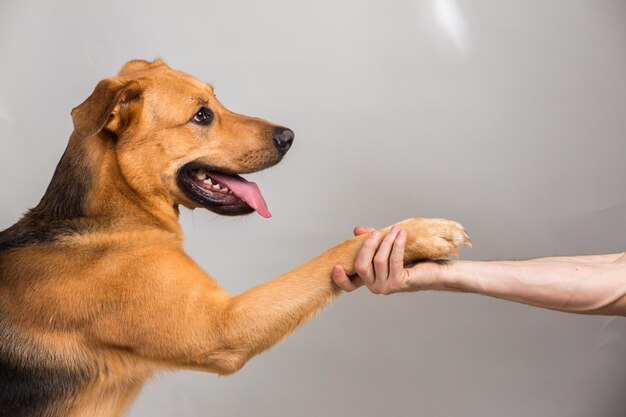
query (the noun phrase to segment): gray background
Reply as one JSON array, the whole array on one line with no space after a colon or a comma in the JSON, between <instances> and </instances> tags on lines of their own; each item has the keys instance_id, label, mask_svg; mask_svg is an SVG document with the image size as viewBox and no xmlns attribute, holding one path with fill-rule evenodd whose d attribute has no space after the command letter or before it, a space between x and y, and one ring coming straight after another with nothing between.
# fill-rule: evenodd
<instances>
[{"instance_id":1,"label":"gray background","mask_svg":"<svg viewBox=\"0 0 626 417\"><path fill-rule=\"evenodd\" d=\"M228 289L236 293L285 272L348 236L356 224L382 226L413 216L447 217L461 221L471 233L476 249L461 252L465 259L527 258L531 256L617 252L626 249L626 8L624 0L474 1L451 0L183 1L1 1L0 12L0 142L1 186L0 228L6 228L41 197L71 131L70 109L87 97L100 79L113 75L127 59L161 57L169 64L215 84L219 99L233 110L270 119L295 129L296 143L282 164L256 177L275 217L221 218L203 211L181 213L189 253ZM566 315L473 295L423 293L381 297L362 291L344 296L289 339L253 361L235 376L221 378L208 374L184 372L160 376L145 388L129 416L488 416L597 417L626 415L626 324L624 319Z\"/></svg>"}]
</instances>

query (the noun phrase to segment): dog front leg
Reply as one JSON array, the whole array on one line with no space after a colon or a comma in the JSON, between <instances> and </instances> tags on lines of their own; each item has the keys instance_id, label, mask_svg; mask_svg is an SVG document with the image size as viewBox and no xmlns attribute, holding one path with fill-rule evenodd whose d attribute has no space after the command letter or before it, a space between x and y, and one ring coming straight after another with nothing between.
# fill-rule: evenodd
<instances>
[{"instance_id":1,"label":"dog front leg","mask_svg":"<svg viewBox=\"0 0 626 417\"><path fill-rule=\"evenodd\" d=\"M354 263L358 252L367 236L362 235L345 241L316 258L280 277L249 290L229 300L223 316L226 324L222 341L226 342L225 348L221 351L224 362L232 365L229 371L236 371L250 358L273 345L289 334L335 298L339 291L331 278L332 267L337 264L342 265L348 274L354 274ZM459 247L470 243L468 236L458 223L441 219L409 219L397 225L407 230L408 234L405 257L405 262L412 262L421 259L439 259L457 253ZM381 231L384 236L391 228L387 228Z\"/></svg>"}]
</instances>

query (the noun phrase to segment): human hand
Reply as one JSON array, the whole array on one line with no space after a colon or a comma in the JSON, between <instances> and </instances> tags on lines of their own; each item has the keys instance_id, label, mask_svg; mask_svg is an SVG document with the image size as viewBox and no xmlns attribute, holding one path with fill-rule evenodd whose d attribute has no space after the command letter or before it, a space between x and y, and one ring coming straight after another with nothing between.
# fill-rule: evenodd
<instances>
[{"instance_id":1,"label":"human hand","mask_svg":"<svg viewBox=\"0 0 626 417\"><path fill-rule=\"evenodd\" d=\"M435 261L421 262L407 268L403 265L404 252L408 233L395 225L383 239L377 230L364 227L357 227L354 231L354 235L370 234L358 254L355 263L355 269L358 275L351 277L347 276L342 266L336 265L332 271L332 276L335 283L345 291L350 292L364 285L373 293L386 295L399 292L414 291L425 289L436 289L441 275L447 267L444 263Z\"/></svg>"}]
</instances>

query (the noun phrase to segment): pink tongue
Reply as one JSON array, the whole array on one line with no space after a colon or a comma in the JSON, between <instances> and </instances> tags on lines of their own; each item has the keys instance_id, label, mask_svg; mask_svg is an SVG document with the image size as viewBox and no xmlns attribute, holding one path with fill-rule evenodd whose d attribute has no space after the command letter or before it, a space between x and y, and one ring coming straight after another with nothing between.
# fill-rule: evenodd
<instances>
[{"instance_id":1,"label":"pink tongue","mask_svg":"<svg viewBox=\"0 0 626 417\"><path fill-rule=\"evenodd\" d=\"M209 176L226 186L235 194L261 215L266 218L270 218L271 214L268 209L260 190L256 183L247 181L243 178L239 177L235 177L209 172Z\"/></svg>"}]
</instances>

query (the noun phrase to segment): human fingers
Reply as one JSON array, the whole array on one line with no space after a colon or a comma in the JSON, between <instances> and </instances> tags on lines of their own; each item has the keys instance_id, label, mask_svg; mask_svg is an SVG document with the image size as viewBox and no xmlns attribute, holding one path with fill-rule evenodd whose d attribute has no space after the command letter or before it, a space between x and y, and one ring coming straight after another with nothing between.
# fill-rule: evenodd
<instances>
[{"instance_id":1,"label":"human fingers","mask_svg":"<svg viewBox=\"0 0 626 417\"><path fill-rule=\"evenodd\" d=\"M389 259L389 277L383 290L383 294L391 294L402 291L406 291L408 283L408 272L404 267L404 257L407 234L406 230L400 230L394 242Z\"/></svg>"},{"instance_id":2,"label":"human fingers","mask_svg":"<svg viewBox=\"0 0 626 417\"><path fill-rule=\"evenodd\" d=\"M378 230L375 230L370 233L357 255L355 262L355 270L359 276L368 287L374 283L375 279L375 274L372 262L377 249L380 243L381 235Z\"/></svg>"},{"instance_id":3,"label":"human fingers","mask_svg":"<svg viewBox=\"0 0 626 417\"><path fill-rule=\"evenodd\" d=\"M374 228L359 226L358 226L354 228L354 235L356 236L364 234L373 232L375 230Z\"/></svg>"},{"instance_id":4,"label":"human fingers","mask_svg":"<svg viewBox=\"0 0 626 417\"><path fill-rule=\"evenodd\" d=\"M388 279L389 271L389 261L392 248L400 229L394 226L381 242L375 255L373 261L375 276L375 282L367 286L373 293L378 294L382 293Z\"/></svg>"},{"instance_id":5,"label":"human fingers","mask_svg":"<svg viewBox=\"0 0 626 417\"><path fill-rule=\"evenodd\" d=\"M346 292L350 292L362 286L363 282L359 276L352 277L352 278L347 275L343 267L339 265L335 265L332 270L331 275L336 285Z\"/></svg>"}]
</instances>

